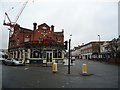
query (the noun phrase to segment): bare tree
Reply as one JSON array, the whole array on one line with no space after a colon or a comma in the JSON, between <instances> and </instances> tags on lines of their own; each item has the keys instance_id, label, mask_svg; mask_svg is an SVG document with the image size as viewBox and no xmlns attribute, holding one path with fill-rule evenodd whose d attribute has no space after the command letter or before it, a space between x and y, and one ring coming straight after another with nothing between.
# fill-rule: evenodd
<instances>
[{"instance_id":1,"label":"bare tree","mask_svg":"<svg viewBox=\"0 0 120 90\"><path fill-rule=\"evenodd\" d=\"M109 42L109 49L112 54L113 57L116 57L116 54L118 50L119 44L118 46L119 37L118 39L114 38L113 40Z\"/></svg>"}]
</instances>

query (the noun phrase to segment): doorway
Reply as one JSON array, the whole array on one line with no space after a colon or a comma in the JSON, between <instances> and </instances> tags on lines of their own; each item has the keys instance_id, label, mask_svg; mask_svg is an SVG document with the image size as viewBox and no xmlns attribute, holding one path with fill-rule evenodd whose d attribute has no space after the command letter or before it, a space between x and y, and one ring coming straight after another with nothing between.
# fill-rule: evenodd
<instances>
[{"instance_id":1,"label":"doorway","mask_svg":"<svg viewBox=\"0 0 120 90\"><path fill-rule=\"evenodd\" d=\"M47 62L52 62L52 52L46 52L46 56Z\"/></svg>"}]
</instances>

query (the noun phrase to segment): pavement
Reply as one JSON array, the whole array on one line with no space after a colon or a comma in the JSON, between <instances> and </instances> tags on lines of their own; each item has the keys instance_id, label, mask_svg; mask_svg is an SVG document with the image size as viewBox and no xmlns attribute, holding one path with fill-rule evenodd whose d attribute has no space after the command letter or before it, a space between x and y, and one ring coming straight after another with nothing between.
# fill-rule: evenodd
<instances>
[{"instance_id":1,"label":"pavement","mask_svg":"<svg viewBox=\"0 0 120 90\"><path fill-rule=\"evenodd\" d=\"M118 65L114 64L106 63L108 62L103 62L87 60L76 59L73 65L71 65L71 72L72 73L68 74L68 66L59 64L57 68L58 68L57 74L52 72L52 67L44 67L40 65L34 65L16 66L7 66L3 65L2 68L2 88L118 88ZM93 74L94 75L88 76L83 76L81 75L82 71L82 64L86 64L87 66L87 70L89 74Z\"/></svg>"}]
</instances>

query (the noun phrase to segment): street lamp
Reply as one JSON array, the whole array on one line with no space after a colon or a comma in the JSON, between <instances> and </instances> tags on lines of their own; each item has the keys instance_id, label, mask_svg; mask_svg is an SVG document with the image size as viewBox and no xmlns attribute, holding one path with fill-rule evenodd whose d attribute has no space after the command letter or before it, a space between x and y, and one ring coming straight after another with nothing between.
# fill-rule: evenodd
<instances>
[{"instance_id":1,"label":"street lamp","mask_svg":"<svg viewBox=\"0 0 120 90\"><path fill-rule=\"evenodd\" d=\"M99 43L100 41L100 35L98 35L99 39Z\"/></svg>"},{"instance_id":2,"label":"street lamp","mask_svg":"<svg viewBox=\"0 0 120 90\"><path fill-rule=\"evenodd\" d=\"M70 51L71 45L71 38L72 34L70 35L69 44L69 54L68 67L68 74L70 74L70 63L71 55Z\"/></svg>"},{"instance_id":3,"label":"street lamp","mask_svg":"<svg viewBox=\"0 0 120 90\"><path fill-rule=\"evenodd\" d=\"M99 55L98 55L100 58L100 35L98 35L99 39Z\"/></svg>"}]
</instances>

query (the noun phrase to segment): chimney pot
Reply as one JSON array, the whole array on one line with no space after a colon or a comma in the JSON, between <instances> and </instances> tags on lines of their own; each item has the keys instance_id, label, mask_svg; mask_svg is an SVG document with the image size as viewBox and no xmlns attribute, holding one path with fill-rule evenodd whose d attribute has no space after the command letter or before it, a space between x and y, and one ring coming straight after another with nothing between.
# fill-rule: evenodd
<instances>
[{"instance_id":1,"label":"chimney pot","mask_svg":"<svg viewBox=\"0 0 120 90\"><path fill-rule=\"evenodd\" d=\"M51 31L54 32L54 27L55 26L51 25Z\"/></svg>"},{"instance_id":2,"label":"chimney pot","mask_svg":"<svg viewBox=\"0 0 120 90\"><path fill-rule=\"evenodd\" d=\"M33 22L33 30L36 30L37 25L36 21L34 24Z\"/></svg>"}]
</instances>

